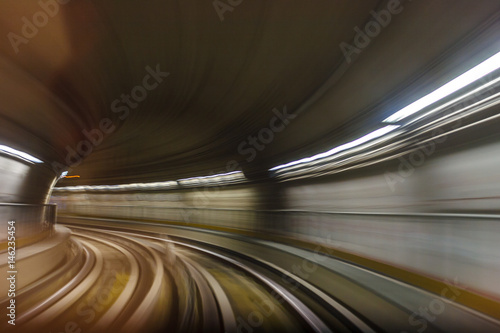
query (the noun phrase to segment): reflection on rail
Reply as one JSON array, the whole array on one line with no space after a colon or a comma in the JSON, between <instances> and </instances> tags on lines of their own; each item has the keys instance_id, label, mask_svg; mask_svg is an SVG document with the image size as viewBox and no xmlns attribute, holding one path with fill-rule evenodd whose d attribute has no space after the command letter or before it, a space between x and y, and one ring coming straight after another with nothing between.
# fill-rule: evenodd
<instances>
[{"instance_id":1,"label":"reflection on rail","mask_svg":"<svg viewBox=\"0 0 500 333\"><path fill-rule=\"evenodd\" d=\"M58 226L55 235L44 244L37 245L38 252L28 246L21 249L21 261L28 261L36 280L21 287L17 297L19 313L15 329L0 322L2 330L22 332L34 331L81 332L152 332L165 330L179 332L354 332L413 331L426 325L426 332L456 331L465 332L478 327L484 332L494 332L500 328L500 321L450 302L449 295L437 296L329 255L326 251L312 251L288 245L218 232L201 232L193 228L170 227L148 223L103 222L96 219L64 219L72 233L71 238L67 228ZM425 321L414 314L425 304L445 304L445 309L432 321ZM53 261L54 251L64 254L51 271L43 271L43 266ZM0 299L1 306L5 305L5 299Z\"/></svg>"},{"instance_id":2,"label":"reflection on rail","mask_svg":"<svg viewBox=\"0 0 500 333\"><path fill-rule=\"evenodd\" d=\"M330 332L332 328L343 331L372 331L369 327L340 305L332 300L328 301L340 308L335 314L341 318L321 318L290 291L261 272L235 259L213 250L164 236L155 236L113 231L105 231L86 227L72 226L74 238L65 240L70 244L67 261L58 267L55 271L23 289L17 298L23 306L17 319L16 331L57 331L126 332L153 331L165 329L180 332L238 332L244 329L254 331L295 332L293 331ZM349 320L340 313L349 315Z\"/></svg>"}]
</instances>

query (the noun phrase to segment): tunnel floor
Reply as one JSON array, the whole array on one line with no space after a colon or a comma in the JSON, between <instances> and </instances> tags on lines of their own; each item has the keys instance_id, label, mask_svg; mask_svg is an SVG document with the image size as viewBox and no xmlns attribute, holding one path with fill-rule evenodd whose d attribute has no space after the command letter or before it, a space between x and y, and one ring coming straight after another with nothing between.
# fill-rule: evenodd
<instances>
[{"instance_id":1,"label":"tunnel floor","mask_svg":"<svg viewBox=\"0 0 500 333\"><path fill-rule=\"evenodd\" d=\"M54 241L44 251L38 243L24 248L27 254L20 258L29 262L33 274L39 273L38 279L19 288L16 327L2 323L2 331L25 332L37 331L56 332L228 332L412 332L425 328L425 332L470 332L478 329L482 332L495 332L500 330L500 324L497 320L452 302L453 285L446 296L436 295L320 251L313 251L290 245L221 232L147 224L128 226L124 223L87 219L63 218L64 226L58 226ZM55 263L50 248L64 255ZM48 272L42 269L48 265L53 268ZM39 251L30 251L30 247L39 247Z\"/></svg>"}]
</instances>

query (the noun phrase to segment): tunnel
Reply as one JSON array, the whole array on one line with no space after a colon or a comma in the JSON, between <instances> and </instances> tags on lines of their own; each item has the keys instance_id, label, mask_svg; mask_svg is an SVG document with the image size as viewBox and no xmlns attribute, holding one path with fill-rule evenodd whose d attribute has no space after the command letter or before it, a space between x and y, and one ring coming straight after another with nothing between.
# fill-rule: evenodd
<instances>
[{"instance_id":1,"label":"tunnel","mask_svg":"<svg viewBox=\"0 0 500 333\"><path fill-rule=\"evenodd\" d=\"M243 333L266 332L500 332L500 2L493 0L270 1L252 0L177 1L173 0L4 0L0 5L0 168L0 332L229 332Z\"/></svg>"}]
</instances>

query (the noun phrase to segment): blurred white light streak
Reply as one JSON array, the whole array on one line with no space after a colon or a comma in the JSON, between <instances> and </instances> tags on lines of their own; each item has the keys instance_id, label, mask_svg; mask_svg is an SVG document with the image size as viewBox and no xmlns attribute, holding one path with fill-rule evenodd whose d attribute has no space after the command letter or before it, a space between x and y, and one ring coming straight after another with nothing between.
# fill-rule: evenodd
<instances>
[{"instance_id":1,"label":"blurred white light streak","mask_svg":"<svg viewBox=\"0 0 500 333\"><path fill-rule=\"evenodd\" d=\"M152 189L171 188L177 186L177 182L173 181L166 181L164 182L142 183L136 183L116 185L91 185L75 186L57 187L53 188L56 190L79 191L85 191L89 190L93 191L106 190L127 190L148 189Z\"/></svg>"},{"instance_id":2,"label":"blurred white light streak","mask_svg":"<svg viewBox=\"0 0 500 333\"><path fill-rule=\"evenodd\" d=\"M0 145L0 152L3 152L15 157L19 158L32 163L43 163L43 161L29 154L15 149L4 145Z\"/></svg>"},{"instance_id":3,"label":"blurred white light streak","mask_svg":"<svg viewBox=\"0 0 500 333\"><path fill-rule=\"evenodd\" d=\"M392 123L397 122L415 113L420 111L426 107L452 94L492 72L500 68L500 52L499 52L481 63L432 92L396 112L384 120L385 123Z\"/></svg>"},{"instance_id":4,"label":"blurred white light streak","mask_svg":"<svg viewBox=\"0 0 500 333\"><path fill-rule=\"evenodd\" d=\"M500 77L499 77L473 90L472 90L465 94L453 99L446 103L442 104L437 107L432 109L429 111L422 114L408 122L405 125L411 124L421 120L426 117L437 112L445 109L450 106L463 100L467 100L467 98L472 97L477 94L479 94L485 91L492 86L500 82ZM491 96L483 99L475 103L476 104L488 100ZM462 108L460 111L468 109L466 108Z\"/></svg>"},{"instance_id":5,"label":"blurred white light streak","mask_svg":"<svg viewBox=\"0 0 500 333\"><path fill-rule=\"evenodd\" d=\"M216 174L208 176L203 176L193 177L181 179L178 180L179 182L182 181L196 180L200 180L218 177L222 177L231 175L242 174L242 172L240 171L234 171L232 172L224 173L220 174Z\"/></svg>"},{"instance_id":6,"label":"blurred white light streak","mask_svg":"<svg viewBox=\"0 0 500 333\"><path fill-rule=\"evenodd\" d=\"M200 177L194 177L182 179L175 181L154 182L148 183L137 183L114 185L91 185L77 186L55 187L54 190L81 191L93 191L106 190L110 191L117 190L128 190L169 189L177 187L179 183L189 185L207 184L228 182L245 179L243 172L239 171L235 171L226 173Z\"/></svg>"},{"instance_id":7,"label":"blurred white light streak","mask_svg":"<svg viewBox=\"0 0 500 333\"><path fill-rule=\"evenodd\" d=\"M345 150L350 149L380 137L390 132L399 127L399 125L388 125L363 136L355 140L336 147L328 151L309 157L294 161L281 165L271 168L270 171L273 171L289 167L294 165L306 163L327 157L331 156Z\"/></svg>"}]
</instances>

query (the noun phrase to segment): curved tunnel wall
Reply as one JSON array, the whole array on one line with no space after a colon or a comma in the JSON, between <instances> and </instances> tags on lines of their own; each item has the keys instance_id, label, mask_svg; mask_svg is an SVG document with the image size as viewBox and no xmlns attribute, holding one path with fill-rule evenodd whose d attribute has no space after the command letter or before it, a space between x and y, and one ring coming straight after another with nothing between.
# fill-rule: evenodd
<instances>
[{"instance_id":1,"label":"curved tunnel wall","mask_svg":"<svg viewBox=\"0 0 500 333\"><path fill-rule=\"evenodd\" d=\"M493 139L478 145L447 153L437 149L430 154L423 151L417 151L386 164L371 168L298 182L281 182L279 192L272 186L250 184L224 187L162 192L108 193L80 193L56 192L51 199L58 203L61 214L180 222L187 225L237 229L258 233L276 234L329 245L341 250L442 280L456 281L467 288L498 298L500 294L500 288L496 282L500 277L500 245L494 238L500 231L498 220L498 201L500 197L500 180L498 173L500 143ZM271 202L284 202L287 209L271 209ZM268 202L267 209L260 209L262 202Z\"/></svg>"},{"instance_id":2,"label":"curved tunnel wall","mask_svg":"<svg viewBox=\"0 0 500 333\"><path fill-rule=\"evenodd\" d=\"M47 204L52 186L56 180L56 176L54 172L44 166L36 164L32 164L7 156L0 155L0 182L2 185L0 188L0 202L7 203Z\"/></svg>"}]
</instances>

